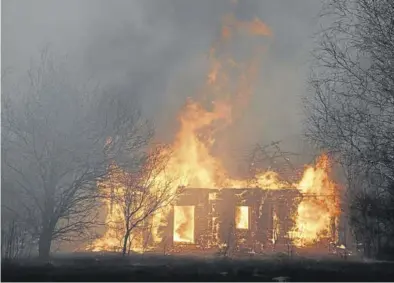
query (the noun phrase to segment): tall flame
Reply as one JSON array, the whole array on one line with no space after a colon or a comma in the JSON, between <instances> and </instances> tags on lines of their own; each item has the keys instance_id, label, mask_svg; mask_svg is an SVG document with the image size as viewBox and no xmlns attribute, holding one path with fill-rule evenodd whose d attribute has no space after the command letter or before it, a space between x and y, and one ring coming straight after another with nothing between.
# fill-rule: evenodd
<instances>
[{"instance_id":1,"label":"tall flame","mask_svg":"<svg viewBox=\"0 0 394 283\"><path fill-rule=\"evenodd\" d=\"M265 189L278 190L293 187L289 183L282 180L276 172L270 171L260 171L253 180L239 180L231 178L220 161L212 155L212 148L216 141L215 134L230 124L248 104L249 99L253 92L252 86L257 78L259 67L264 49L260 47L249 53L246 59L236 60L230 53L229 43L238 35L266 37L272 35L268 26L258 19L248 22L243 22L230 15L225 17L219 38L214 44L209 53L210 69L198 100L189 98L178 117L180 127L171 146L162 154L171 153L164 172L159 173L156 178L161 179L170 178L178 181L173 184L172 194L181 186L205 188L241 188L252 187ZM303 239L303 244L308 243L319 236L329 225L332 216L337 214L336 203L328 197L321 202L307 197L300 204L296 221L296 230L299 239ZM325 155L318 162L316 168L311 167L307 168L301 181L296 186L301 193L312 194L332 193L335 189L333 184L328 178L328 160ZM111 232L111 225L107 224L107 231L103 237L95 242L93 246L96 250L100 250L109 245L115 243L115 233ZM157 224L164 221L171 208L167 207L157 212L153 221ZM123 220L121 215L117 215L116 209L107 214L107 222ZM158 225L153 225L153 236L155 241L160 241L158 230ZM110 206L109 202L105 205Z\"/></svg>"},{"instance_id":2,"label":"tall flame","mask_svg":"<svg viewBox=\"0 0 394 283\"><path fill-rule=\"evenodd\" d=\"M293 242L298 246L303 246L313 244L321 238L326 237L330 238L331 228L333 221L340 215L338 189L336 184L329 179L330 165L328 155L322 154L318 159L315 167L309 166L306 169L301 180L295 187L303 194L303 198L301 202L298 206L295 222L295 227L292 231L295 235Z\"/></svg>"}]
</instances>

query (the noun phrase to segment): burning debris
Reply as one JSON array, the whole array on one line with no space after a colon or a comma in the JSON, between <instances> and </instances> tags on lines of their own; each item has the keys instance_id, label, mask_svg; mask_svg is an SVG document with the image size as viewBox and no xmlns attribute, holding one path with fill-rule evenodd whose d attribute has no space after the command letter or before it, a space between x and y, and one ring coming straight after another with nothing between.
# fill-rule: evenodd
<instances>
[{"instance_id":1,"label":"burning debris","mask_svg":"<svg viewBox=\"0 0 394 283\"><path fill-rule=\"evenodd\" d=\"M263 49L259 47L249 54L251 58L243 58L238 60L231 55L228 48L237 36L246 36L269 37L271 33L266 25L257 19L249 23L239 21L232 17L225 17L220 40L215 43L210 52L211 69L199 101L189 99L179 115L180 128L173 143L159 154L166 157L165 169L150 176L154 176L155 180L149 189L153 196L161 191L159 187L169 179L174 180L168 193L176 196L173 203L160 207L135 227L148 232L138 234L140 238L149 239L140 241L153 248L168 244L168 239L173 239L169 246L193 246L198 249L207 249L233 245L239 250L246 246L254 251L290 242L297 246L306 246L326 239L333 240L332 222L336 220L339 213L339 204L337 188L329 178L329 161L327 155L322 155L314 166L307 167L300 181L293 184L282 180L277 172L260 170L251 180L234 179L229 176L221 162L210 153L215 141L215 134L230 124L247 105L253 90L252 86L257 77ZM92 244L93 250L104 250L122 241L114 231L110 223L123 222L122 208L108 201L107 230L104 236ZM118 189L126 186L121 182L117 182ZM113 193L117 194L123 190L116 189ZM138 250L142 247L131 247ZM110 180L111 184L118 181ZM185 189L180 192L180 187Z\"/></svg>"}]
</instances>

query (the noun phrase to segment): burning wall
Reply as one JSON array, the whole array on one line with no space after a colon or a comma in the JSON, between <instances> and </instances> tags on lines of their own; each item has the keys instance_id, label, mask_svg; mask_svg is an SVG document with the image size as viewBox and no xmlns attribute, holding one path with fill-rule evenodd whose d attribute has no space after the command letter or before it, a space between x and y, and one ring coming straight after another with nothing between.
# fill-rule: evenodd
<instances>
[{"instance_id":1,"label":"burning wall","mask_svg":"<svg viewBox=\"0 0 394 283\"><path fill-rule=\"evenodd\" d=\"M288 244L300 247L307 247L313 245L316 249L316 244L332 242L337 238L337 221L339 214L339 198L337 186L329 178L329 164L327 156L322 155L314 166L307 166L300 182L293 184L292 190L280 187L275 189L245 188L224 188L220 189L198 188L180 188L174 203L164 208L165 214L159 210L144 222L147 226L141 225L134 230L135 242L144 243L150 248L154 249L169 245L176 248L185 249L195 248L203 250L215 249L224 243L232 241L236 248L247 247L256 251ZM113 223L125 223L120 209L115 207L108 201L110 210L107 217L108 223L106 234L92 245L95 251L106 250L122 241L122 231L118 227L114 229ZM141 251L141 244L133 247ZM152 229L152 223L158 224Z\"/></svg>"},{"instance_id":2,"label":"burning wall","mask_svg":"<svg viewBox=\"0 0 394 283\"><path fill-rule=\"evenodd\" d=\"M287 189L274 191L250 188L242 189L220 189L188 188L181 194L168 217L168 223L166 239L170 239L170 246L176 251L195 249L200 250L218 249L223 244L231 245L234 250L248 249L256 251L277 250L289 244L293 245L295 240L292 231L296 228L297 220L294 216L302 199L301 193L296 189ZM328 247L328 243L334 240L334 236L330 230L325 236L320 238L318 242L324 247Z\"/></svg>"}]
</instances>

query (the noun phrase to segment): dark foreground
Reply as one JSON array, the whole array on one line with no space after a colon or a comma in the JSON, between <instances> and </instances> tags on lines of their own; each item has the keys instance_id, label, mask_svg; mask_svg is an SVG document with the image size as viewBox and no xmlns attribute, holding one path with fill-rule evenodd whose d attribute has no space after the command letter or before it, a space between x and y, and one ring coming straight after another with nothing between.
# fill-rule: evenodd
<instances>
[{"instance_id":1,"label":"dark foreground","mask_svg":"<svg viewBox=\"0 0 394 283\"><path fill-rule=\"evenodd\" d=\"M295 258L291 259L286 258L252 259L234 260L213 258L209 259L165 256L132 256L124 259L118 256L100 255L85 256L64 256L53 259L51 263L36 263L29 261L14 263L2 263L1 281L8 281L131 281L261 281L278 281L278 277L287 277L287 281L392 281L394 277L394 264L386 262L364 262L351 260L327 259L323 260Z\"/></svg>"}]
</instances>

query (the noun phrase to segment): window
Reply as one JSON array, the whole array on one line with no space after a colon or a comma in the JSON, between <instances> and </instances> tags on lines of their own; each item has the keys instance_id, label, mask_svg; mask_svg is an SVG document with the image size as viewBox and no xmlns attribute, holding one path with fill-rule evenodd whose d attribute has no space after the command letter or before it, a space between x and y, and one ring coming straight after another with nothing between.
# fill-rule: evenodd
<instances>
[{"instance_id":1,"label":"window","mask_svg":"<svg viewBox=\"0 0 394 283\"><path fill-rule=\"evenodd\" d=\"M247 206L237 206L236 208L235 223L236 229L249 229L249 207Z\"/></svg>"},{"instance_id":2,"label":"window","mask_svg":"<svg viewBox=\"0 0 394 283\"><path fill-rule=\"evenodd\" d=\"M195 206L174 206L174 223L173 238L174 242L189 243L194 243L194 214Z\"/></svg>"}]
</instances>

